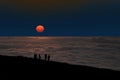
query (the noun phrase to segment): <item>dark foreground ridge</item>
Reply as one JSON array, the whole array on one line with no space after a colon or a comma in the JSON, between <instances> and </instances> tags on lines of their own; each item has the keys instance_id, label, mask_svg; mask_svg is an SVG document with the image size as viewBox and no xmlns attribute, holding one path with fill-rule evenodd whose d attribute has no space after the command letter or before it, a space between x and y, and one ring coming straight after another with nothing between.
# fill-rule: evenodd
<instances>
[{"instance_id":1,"label":"dark foreground ridge","mask_svg":"<svg viewBox=\"0 0 120 80\"><path fill-rule=\"evenodd\" d=\"M18 56L0 56L0 72L3 72L11 74L11 73L15 74L19 74L24 75L22 74L38 75L42 74L49 75L53 74L53 75L57 74L61 76L63 75L70 74L70 75L79 74L80 76L81 72L83 76L83 74L85 75L92 74L101 73L99 74L103 73L101 74L105 73L103 74L108 73L119 73L119 71L116 71L108 69L97 68L93 67L78 65L73 65L65 63L56 62L52 61L39 60L39 59L30 58Z\"/></svg>"}]
</instances>

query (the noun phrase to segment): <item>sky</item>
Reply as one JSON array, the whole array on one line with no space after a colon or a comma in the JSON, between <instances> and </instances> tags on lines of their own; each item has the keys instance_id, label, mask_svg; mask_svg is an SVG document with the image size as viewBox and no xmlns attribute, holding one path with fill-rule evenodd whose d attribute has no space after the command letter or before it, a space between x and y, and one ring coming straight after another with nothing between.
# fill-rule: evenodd
<instances>
[{"instance_id":1,"label":"sky","mask_svg":"<svg viewBox=\"0 0 120 80\"><path fill-rule=\"evenodd\" d=\"M120 1L118 0L0 0L0 36L120 36ZM44 25L45 27L45 31L42 33L38 33L35 31L35 27L38 25Z\"/></svg>"}]
</instances>

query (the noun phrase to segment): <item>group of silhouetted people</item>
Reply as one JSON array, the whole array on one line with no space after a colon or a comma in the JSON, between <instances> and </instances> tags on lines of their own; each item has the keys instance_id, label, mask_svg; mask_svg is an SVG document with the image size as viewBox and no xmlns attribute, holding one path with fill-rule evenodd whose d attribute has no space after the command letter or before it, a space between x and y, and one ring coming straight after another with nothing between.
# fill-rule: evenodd
<instances>
[{"instance_id":1,"label":"group of silhouetted people","mask_svg":"<svg viewBox=\"0 0 120 80\"><path fill-rule=\"evenodd\" d=\"M50 61L50 55L46 54L45 55L45 61Z\"/></svg>"},{"instance_id":2,"label":"group of silhouetted people","mask_svg":"<svg viewBox=\"0 0 120 80\"><path fill-rule=\"evenodd\" d=\"M50 61L50 55L49 54L45 54L44 57L45 62L46 61ZM41 60L41 55L39 54L34 54L34 59L38 59Z\"/></svg>"}]
</instances>

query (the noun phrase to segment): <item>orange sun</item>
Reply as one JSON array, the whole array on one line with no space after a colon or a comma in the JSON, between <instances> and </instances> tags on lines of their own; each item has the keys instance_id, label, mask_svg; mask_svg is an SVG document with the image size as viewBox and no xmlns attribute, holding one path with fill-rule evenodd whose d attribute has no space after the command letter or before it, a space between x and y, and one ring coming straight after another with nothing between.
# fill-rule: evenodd
<instances>
[{"instance_id":1,"label":"orange sun","mask_svg":"<svg viewBox=\"0 0 120 80\"><path fill-rule=\"evenodd\" d=\"M45 28L43 27L45 26L39 25L36 27L36 31L41 33L44 32Z\"/></svg>"}]
</instances>

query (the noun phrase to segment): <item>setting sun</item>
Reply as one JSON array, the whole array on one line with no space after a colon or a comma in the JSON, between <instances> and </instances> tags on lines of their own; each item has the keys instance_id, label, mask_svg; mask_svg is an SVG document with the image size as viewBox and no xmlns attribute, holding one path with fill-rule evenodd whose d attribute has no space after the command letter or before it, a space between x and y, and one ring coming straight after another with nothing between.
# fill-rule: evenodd
<instances>
[{"instance_id":1,"label":"setting sun","mask_svg":"<svg viewBox=\"0 0 120 80\"><path fill-rule=\"evenodd\" d=\"M36 26L36 31L41 33L44 32L45 28L43 27L45 26L40 25Z\"/></svg>"}]
</instances>

